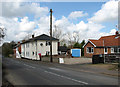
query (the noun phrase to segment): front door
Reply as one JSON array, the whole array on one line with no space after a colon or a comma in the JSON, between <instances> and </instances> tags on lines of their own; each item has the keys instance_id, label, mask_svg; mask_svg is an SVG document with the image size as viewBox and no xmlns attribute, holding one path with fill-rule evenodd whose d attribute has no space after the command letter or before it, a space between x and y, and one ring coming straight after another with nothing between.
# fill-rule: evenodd
<instances>
[{"instance_id":1,"label":"front door","mask_svg":"<svg viewBox=\"0 0 120 87\"><path fill-rule=\"evenodd\" d=\"M107 54L108 52L108 48L105 47L104 50L104 54Z\"/></svg>"}]
</instances>

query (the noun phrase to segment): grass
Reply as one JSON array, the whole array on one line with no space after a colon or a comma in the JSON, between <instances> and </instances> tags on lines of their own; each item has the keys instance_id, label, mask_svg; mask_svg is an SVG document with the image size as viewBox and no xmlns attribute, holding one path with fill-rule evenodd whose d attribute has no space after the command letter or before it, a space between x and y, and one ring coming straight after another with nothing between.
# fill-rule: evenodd
<instances>
[{"instance_id":1,"label":"grass","mask_svg":"<svg viewBox=\"0 0 120 87\"><path fill-rule=\"evenodd\" d=\"M117 63L109 63L105 64L90 64L90 66L98 68L102 68L110 70L118 70L118 69L120 65Z\"/></svg>"},{"instance_id":2,"label":"grass","mask_svg":"<svg viewBox=\"0 0 120 87\"><path fill-rule=\"evenodd\" d=\"M118 70L119 68L119 64L117 63L111 65L114 65L108 69L110 70Z\"/></svg>"}]
</instances>

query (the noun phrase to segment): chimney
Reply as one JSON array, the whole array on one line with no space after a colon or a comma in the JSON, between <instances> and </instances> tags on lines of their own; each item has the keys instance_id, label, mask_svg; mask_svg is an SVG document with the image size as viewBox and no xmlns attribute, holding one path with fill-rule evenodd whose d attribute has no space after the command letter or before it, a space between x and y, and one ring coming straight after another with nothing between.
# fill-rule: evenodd
<instances>
[{"instance_id":1,"label":"chimney","mask_svg":"<svg viewBox=\"0 0 120 87\"><path fill-rule=\"evenodd\" d=\"M118 35L119 33L120 32L116 31L115 35Z\"/></svg>"},{"instance_id":2,"label":"chimney","mask_svg":"<svg viewBox=\"0 0 120 87\"><path fill-rule=\"evenodd\" d=\"M20 44L20 42L17 43Z\"/></svg>"},{"instance_id":3,"label":"chimney","mask_svg":"<svg viewBox=\"0 0 120 87\"><path fill-rule=\"evenodd\" d=\"M34 34L33 33L32 38L34 38Z\"/></svg>"}]
</instances>

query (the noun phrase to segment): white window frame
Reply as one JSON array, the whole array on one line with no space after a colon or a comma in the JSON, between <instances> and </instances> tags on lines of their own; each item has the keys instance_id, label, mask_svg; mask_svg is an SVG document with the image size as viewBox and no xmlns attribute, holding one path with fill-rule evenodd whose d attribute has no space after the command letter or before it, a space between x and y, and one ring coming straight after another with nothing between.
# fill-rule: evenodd
<instances>
[{"instance_id":1,"label":"white window frame","mask_svg":"<svg viewBox=\"0 0 120 87\"><path fill-rule=\"evenodd\" d=\"M92 47L87 47L86 50L87 54L88 53L94 53L94 48ZM87 48L91 48L91 52L89 52L89 49ZM93 49L93 52L92 51Z\"/></svg>"},{"instance_id":2,"label":"white window frame","mask_svg":"<svg viewBox=\"0 0 120 87\"><path fill-rule=\"evenodd\" d=\"M111 53L114 53L114 48L111 48ZM113 50L113 51L112 52L112 50Z\"/></svg>"},{"instance_id":3,"label":"white window frame","mask_svg":"<svg viewBox=\"0 0 120 87\"><path fill-rule=\"evenodd\" d=\"M117 52L120 53L119 50L120 49L119 47Z\"/></svg>"}]
</instances>

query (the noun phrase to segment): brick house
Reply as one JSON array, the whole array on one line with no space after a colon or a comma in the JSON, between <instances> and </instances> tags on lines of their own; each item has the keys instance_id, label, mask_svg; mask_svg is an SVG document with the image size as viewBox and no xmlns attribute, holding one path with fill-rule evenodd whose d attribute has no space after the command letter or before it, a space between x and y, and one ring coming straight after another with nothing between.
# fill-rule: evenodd
<instances>
[{"instance_id":1,"label":"brick house","mask_svg":"<svg viewBox=\"0 0 120 87\"><path fill-rule=\"evenodd\" d=\"M16 58L20 58L21 50L21 45L19 41L16 46L15 46L13 50L14 52L14 57Z\"/></svg>"},{"instance_id":2,"label":"brick house","mask_svg":"<svg viewBox=\"0 0 120 87\"><path fill-rule=\"evenodd\" d=\"M84 56L87 57L92 57L93 55L104 54L105 54L120 53L120 35L118 31L117 31L115 35L105 36L104 36L97 40L89 39L85 45L83 46L84 48Z\"/></svg>"}]
</instances>

